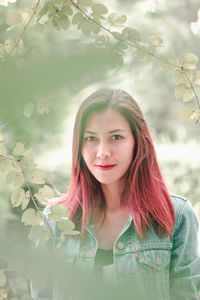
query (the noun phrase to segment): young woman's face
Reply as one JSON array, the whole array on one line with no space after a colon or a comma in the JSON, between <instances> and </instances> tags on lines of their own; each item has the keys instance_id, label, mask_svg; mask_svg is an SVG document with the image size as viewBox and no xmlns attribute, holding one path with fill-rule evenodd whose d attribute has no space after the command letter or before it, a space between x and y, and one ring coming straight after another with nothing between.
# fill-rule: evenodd
<instances>
[{"instance_id":1,"label":"young woman's face","mask_svg":"<svg viewBox=\"0 0 200 300\"><path fill-rule=\"evenodd\" d=\"M131 129L129 124L123 116L117 111L107 109L106 111L92 113L87 119L83 137L82 156L89 170L100 183L105 184L119 183L121 178L125 175L131 163L133 157L134 145L135 144Z\"/></svg>"}]
</instances>

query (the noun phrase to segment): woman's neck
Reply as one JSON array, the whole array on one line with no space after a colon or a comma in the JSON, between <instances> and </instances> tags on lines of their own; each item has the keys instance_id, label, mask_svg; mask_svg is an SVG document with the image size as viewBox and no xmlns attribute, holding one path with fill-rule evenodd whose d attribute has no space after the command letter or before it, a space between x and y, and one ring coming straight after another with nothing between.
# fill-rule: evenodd
<instances>
[{"instance_id":1,"label":"woman's neck","mask_svg":"<svg viewBox=\"0 0 200 300\"><path fill-rule=\"evenodd\" d=\"M120 201L123 190L124 184L122 181L119 185L119 183L109 184L101 184L104 195L106 203L106 211L107 213L116 211L121 209L121 205Z\"/></svg>"}]
</instances>

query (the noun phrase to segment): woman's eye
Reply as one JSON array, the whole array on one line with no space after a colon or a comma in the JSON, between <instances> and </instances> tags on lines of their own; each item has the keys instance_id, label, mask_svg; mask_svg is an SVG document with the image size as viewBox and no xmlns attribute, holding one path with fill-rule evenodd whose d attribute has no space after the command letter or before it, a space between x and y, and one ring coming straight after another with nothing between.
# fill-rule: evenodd
<instances>
[{"instance_id":1,"label":"woman's eye","mask_svg":"<svg viewBox=\"0 0 200 300\"><path fill-rule=\"evenodd\" d=\"M119 140L123 138L121 135L114 135L113 134L112 139L117 140Z\"/></svg>"},{"instance_id":2,"label":"woman's eye","mask_svg":"<svg viewBox=\"0 0 200 300\"><path fill-rule=\"evenodd\" d=\"M96 138L93 136L89 136L84 138L85 141L89 141L90 142L95 140Z\"/></svg>"}]
</instances>

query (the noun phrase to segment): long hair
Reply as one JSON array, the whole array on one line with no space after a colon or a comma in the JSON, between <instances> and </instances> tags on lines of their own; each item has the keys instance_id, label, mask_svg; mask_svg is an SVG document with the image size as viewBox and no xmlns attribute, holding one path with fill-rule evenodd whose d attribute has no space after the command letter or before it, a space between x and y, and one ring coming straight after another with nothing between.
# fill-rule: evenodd
<instances>
[{"instance_id":1,"label":"long hair","mask_svg":"<svg viewBox=\"0 0 200 300\"><path fill-rule=\"evenodd\" d=\"M129 208L133 219L133 223L141 240L145 237L148 226L152 231L156 224L158 235L163 236L172 235L175 218L174 209L169 193L165 184L158 164L154 147L149 131L142 112L135 100L127 93L121 89L104 88L93 93L83 101L78 111L76 116L73 134L72 159L72 167L68 190L66 194L61 198L60 203L66 205L70 212L69 218L77 224L79 223L83 236L91 216L91 209L95 203L99 203L102 211L105 215L105 200L101 185L88 169L81 154L83 139L83 133L88 116L94 112L110 109L117 111L128 121L135 141L135 145L133 158L126 175L126 184L121 196L121 205Z\"/></svg>"}]
</instances>

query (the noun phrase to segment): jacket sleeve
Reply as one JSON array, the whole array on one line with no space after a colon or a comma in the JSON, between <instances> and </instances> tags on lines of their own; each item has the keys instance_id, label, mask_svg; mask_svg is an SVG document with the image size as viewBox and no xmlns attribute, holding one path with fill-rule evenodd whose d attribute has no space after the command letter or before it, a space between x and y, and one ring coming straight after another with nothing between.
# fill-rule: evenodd
<instances>
[{"instance_id":1,"label":"jacket sleeve","mask_svg":"<svg viewBox=\"0 0 200 300\"><path fill-rule=\"evenodd\" d=\"M170 276L170 290L171 300L196 300L200 299L200 256L199 233L199 222L195 213L189 201L184 199L182 199L177 209L176 221L175 222L173 236L173 246L171 255Z\"/></svg>"}]
</instances>

